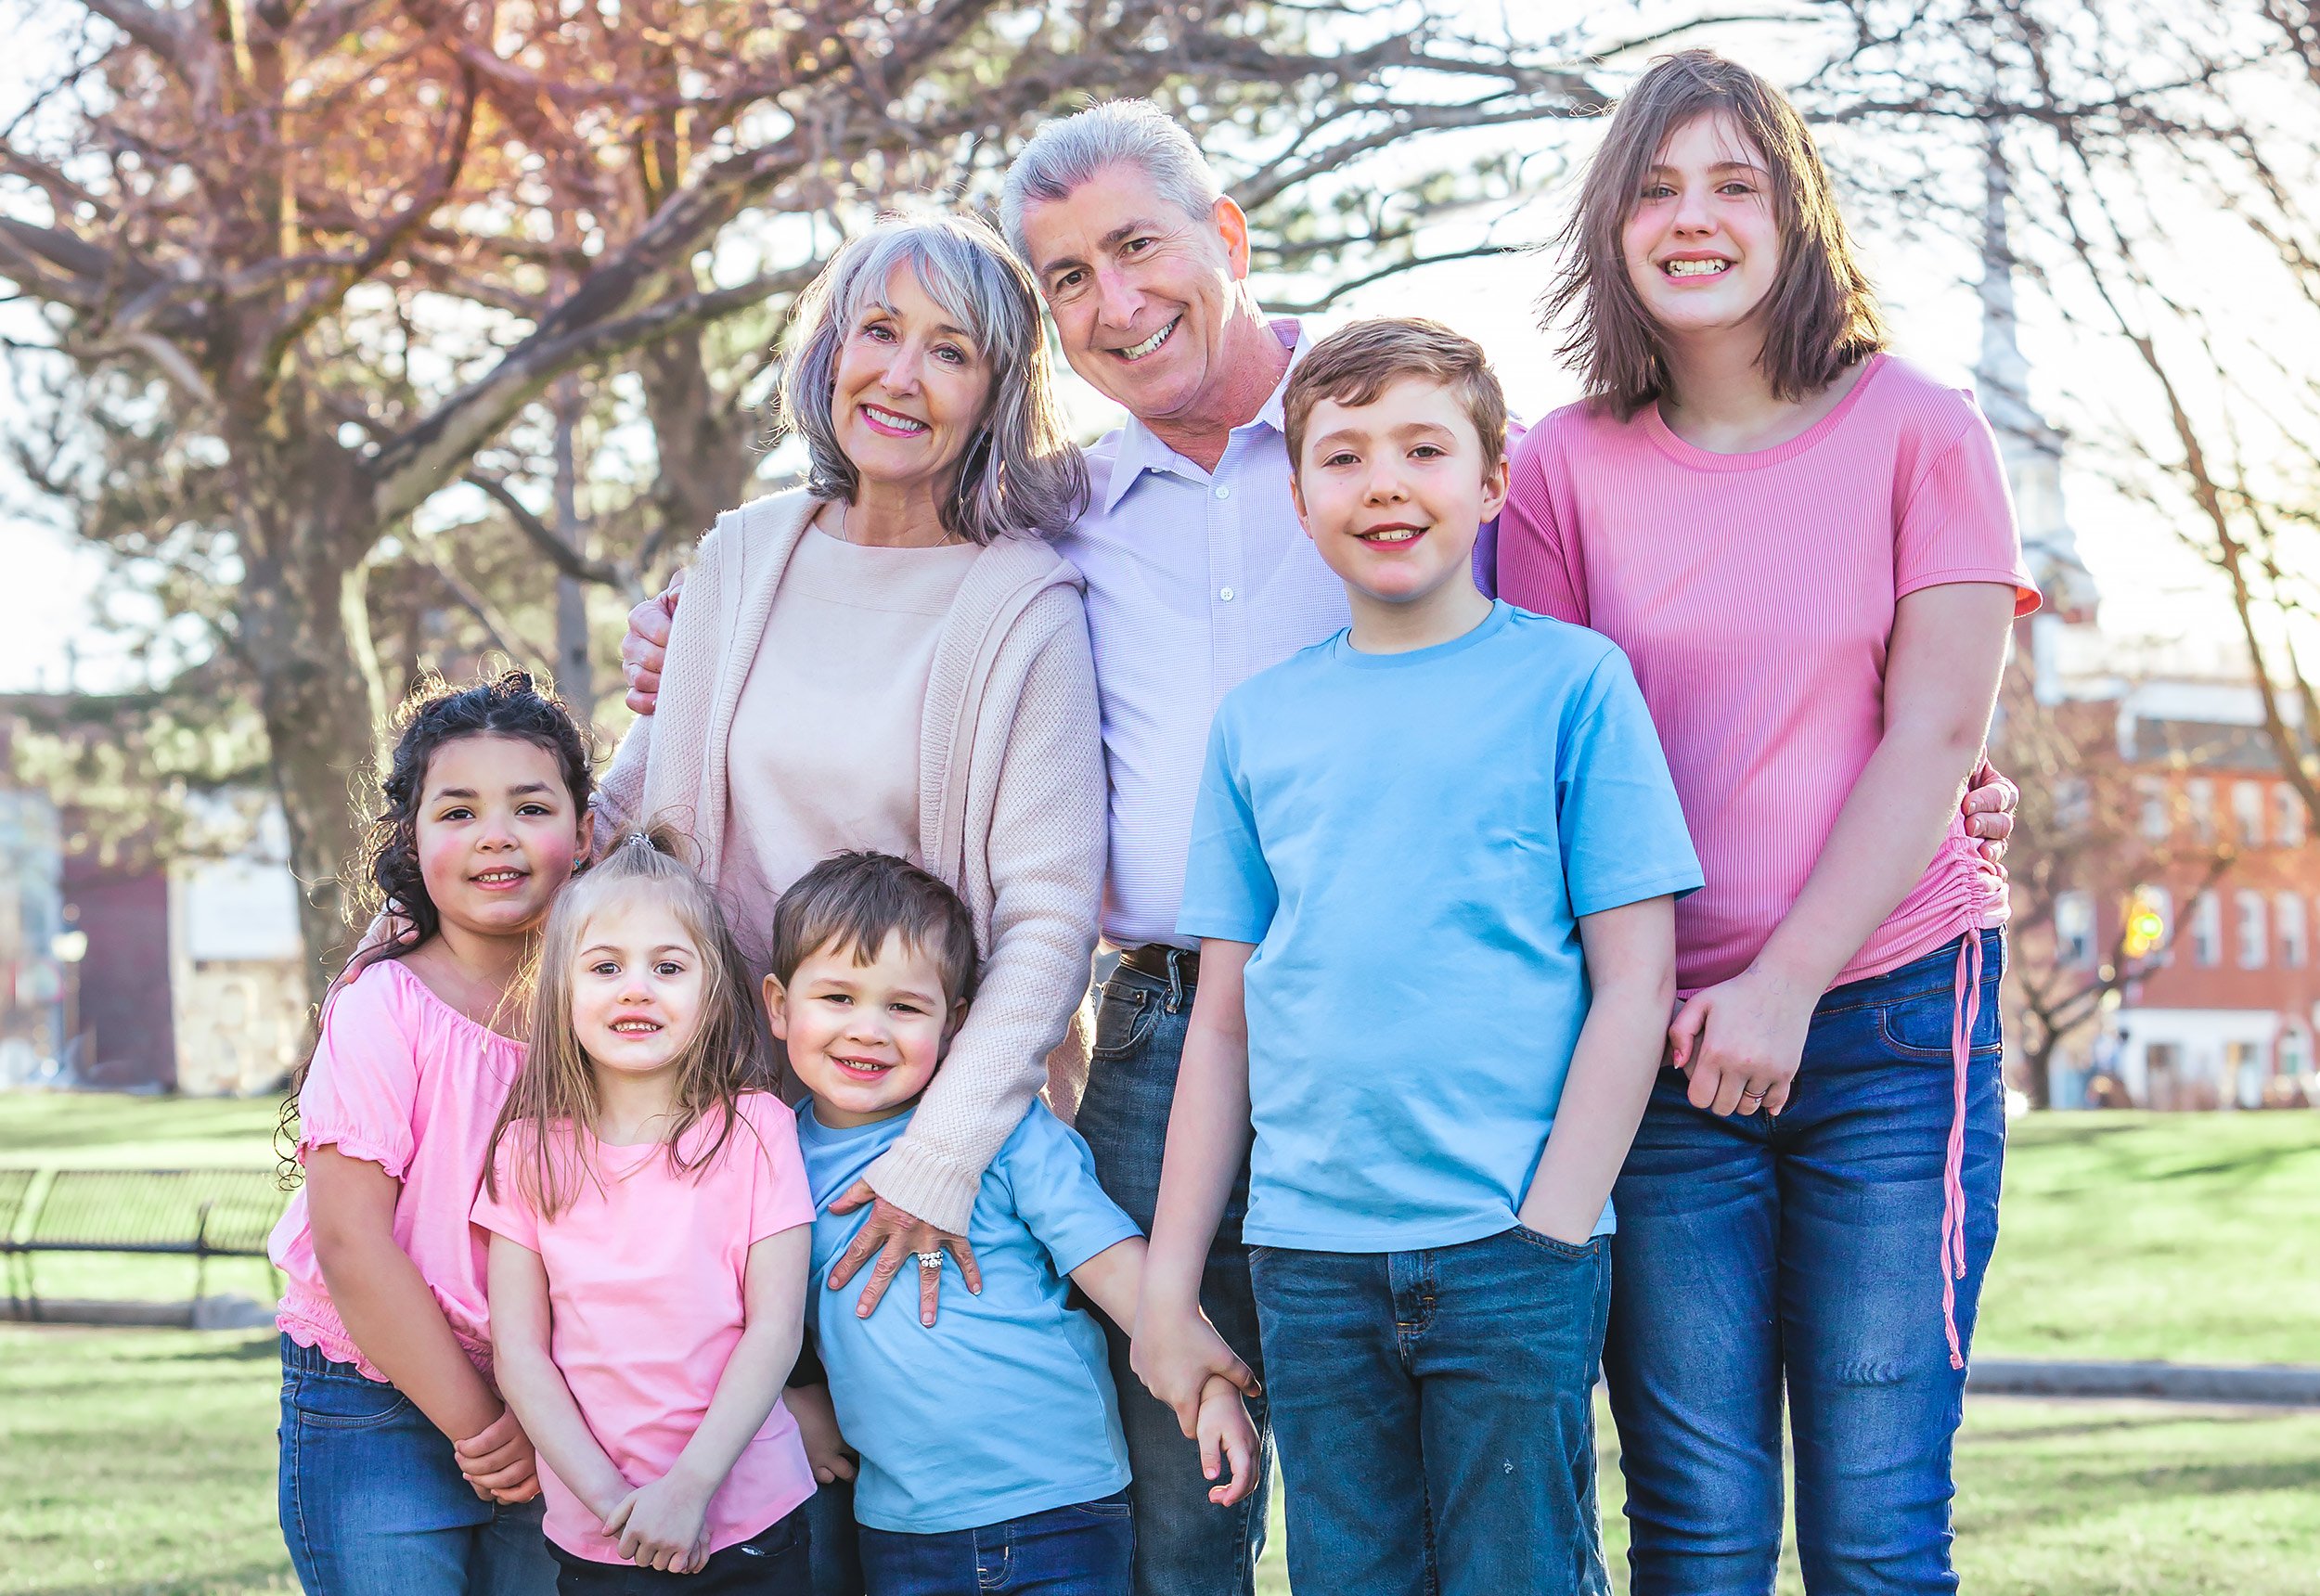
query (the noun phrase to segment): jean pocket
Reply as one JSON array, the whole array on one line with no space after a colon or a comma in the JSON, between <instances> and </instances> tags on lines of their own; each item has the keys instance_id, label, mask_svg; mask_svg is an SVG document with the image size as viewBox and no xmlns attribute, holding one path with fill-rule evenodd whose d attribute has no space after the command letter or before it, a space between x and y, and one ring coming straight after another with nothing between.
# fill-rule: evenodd
<instances>
[{"instance_id":1,"label":"jean pocket","mask_svg":"<svg viewBox=\"0 0 2320 1596\"><path fill-rule=\"evenodd\" d=\"M1952 1058L1953 1031L1957 1014L1955 999L1950 991L1927 992L1878 1006L1875 1011L1879 1041L1888 1050L1903 1059L1947 1062ZM1970 1055L1978 1059L1994 1057L2002 1051L2001 1018L1994 994L1984 992L1971 1043Z\"/></svg>"},{"instance_id":2,"label":"jean pocket","mask_svg":"<svg viewBox=\"0 0 2320 1596\"><path fill-rule=\"evenodd\" d=\"M1602 1255L1608 1238L1602 1235L1592 1236L1584 1244L1573 1244L1517 1223L1510 1232L1513 1236L1537 1249L1568 1262L1591 1261Z\"/></svg>"},{"instance_id":3,"label":"jean pocket","mask_svg":"<svg viewBox=\"0 0 2320 1596\"><path fill-rule=\"evenodd\" d=\"M352 1429L383 1425L412 1410L410 1399L392 1384L357 1378L322 1374L300 1374L285 1387L285 1399L302 1423L332 1428Z\"/></svg>"},{"instance_id":4,"label":"jean pocket","mask_svg":"<svg viewBox=\"0 0 2320 1596\"><path fill-rule=\"evenodd\" d=\"M1158 1021L1161 1005L1156 994L1141 986L1115 988L1107 985L1099 1007L1097 1023L1090 1053L1094 1059L1119 1059L1132 1052L1148 1039Z\"/></svg>"},{"instance_id":5,"label":"jean pocket","mask_svg":"<svg viewBox=\"0 0 2320 1596\"><path fill-rule=\"evenodd\" d=\"M1104 1522L1127 1522L1132 1515L1132 1507L1127 1494L1121 1493L1111 1497L1074 1504L1068 1511L1090 1518Z\"/></svg>"}]
</instances>

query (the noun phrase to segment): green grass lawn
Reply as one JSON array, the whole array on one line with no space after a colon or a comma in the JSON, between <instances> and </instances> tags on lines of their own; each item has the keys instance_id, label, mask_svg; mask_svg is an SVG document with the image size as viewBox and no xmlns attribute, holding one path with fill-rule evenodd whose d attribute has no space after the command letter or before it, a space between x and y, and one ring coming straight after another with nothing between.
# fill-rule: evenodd
<instances>
[{"instance_id":1,"label":"green grass lawn","mask_svg":"<svg viewBox=\"0 0 2320 1596\"><path fill-rule=\"evenodd\" d=\"M2016 1356L2320 1362L2320 1278L2312 1238L2320 1205L2320 1114L2038 1116L2014 1126L1998 1260L1985 1294L1978 1351ZM273 1514L273 1427L277 1378L271 1335L0 1329L0 1594L290 1589ZM1959 1444L1958 1558L1966 1589L1981 1596L2299 1596L2320 1590L2320 1413L1976 1399ZM267 1165L274 1104L52 1095L0 1096L0 1164L168 1167ZM183 1295L192 1288L189 1261L47 1258L39 1265L41 1290L53 1295ZM1625 1591L1616 1439L1605 1420L1605 1522L1618 1587ZM213 1265L212 1290L263 1291L262 1266ZM1286 1591L1278 1525L1263 1576L1267 1591ZM1791 1565L1782 1590L1802 1590Z\"/></svg>"},{"instance_id":2,"label":"green grass lawn","mask_svg":"<svg viewBox=\"0 0 2320 1596\"><path fill-rule=\"evenodd\" d=\"M200 1592L293 1589L274 1522L273 1428L278 1379L271 1335L0 1328L0 1596L97 1596L97 1592ZM1990 1596L2301 1596L2320 1588L2320 1414L1977 1399L1959 1445L1958 1560L1966 1590ZM1605 1512L1617 1587L1624 1591L1624 1533L1614 1446L1605 1425ZM1278 1523L1262 1589L1286 1592ZM1801 1591L1791 1569L1783 1591Z\"/></svg>"}]
</instances>

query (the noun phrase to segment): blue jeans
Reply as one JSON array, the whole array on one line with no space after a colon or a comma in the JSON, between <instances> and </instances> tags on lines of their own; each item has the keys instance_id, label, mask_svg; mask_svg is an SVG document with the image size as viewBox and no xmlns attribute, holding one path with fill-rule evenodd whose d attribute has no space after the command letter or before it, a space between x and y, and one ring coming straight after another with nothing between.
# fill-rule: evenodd
<instances>
[{"instance_id":1,"label":"blue jeans","mask_svg":"<svg viewBox=\"0 0 2320 1596\"><path fill-rule=\"evenodd\" d=\"M1576 1246L1519 1228L1460 1245L1390 1254L1334 1254L1257 1246L1252 1263L1287 1500L1289 1573L1294 1590L1341 1596L1605 1596L1609 1588L1601 1546L1592 1399L1611 1290L1607 1237Z\"/></svg>"},{"instance_id":2,"label":"blue jeans","mask_svg":"<svg viewBox=\"0 0 2320 1596\"><path fill-rule=\"evenodd\" d=\"M295 1571L307 1596L545 1596L556 1588L556 1572L542 1532L542 1503L497 1508L478 1499L458 1472L451 1443L400 1391L282 1336L278 1492L280 1524Z\"/></svg>"},{"instance_id":3,"label":"blue jeans","mask_svg":"<svg viewBox=\"0 0 2320 1596\"><path fill-rule=\"evenodd\" d=\"M1806 1586L1814 1596L1954 1591L1950 1562L1953 1437L1962 1417L1964 1371L1952 1369L1942 1314L1941 1230L1945 1153L1953 1114L1953 1020L1958 943L1888 973L1830 990L1816 1008L1789 1104L1780 1116L1718 1117L1690 1106L1682 1075L1664 1070L1616 1190L1615 1286L1605 1366L1626 1474L1634 1596L1769 1596L1774 1588L1783 1525L1782 1409L1785 1388L1795 1456L1798 1545ZM1987 932L1968 1072L1963 1166L1967 1269L1954 1288L1960 1346L1969 1345L1979 1287L1994 1245L2004 1132L1998 992L2004 946Z\"/></svg>"},{"instance_id":4,"label":"blue jeans","mask_svg":"<svg viewBox=\"0 0 2320 1596\"><path fill-rule=\"evenodd\" d=\"M1172 1410L1151 1396L1129 1367L1126 1335L1109 1324L1113 1370L1133 1477L1129 1491L1135 1512L1135 1596L1249 1596L1266 1535L1271 1448L1265 1399L1248 1404L1260 1438L1257 1489L1230 1509L1210 1503L1195 1442L1184 1438ZM1089 1079L1075 1125L1090 1148L1099 1180L1108 1194L1149 1234L1155 1208L1167 1126L1192 1003L1191 992L1125 968L1115 972L1102 989ZM1243 1167L1205 1266L1201 1306L1231 1348L1263 1378L1263 1356L1241 1225L1246 1208L1247 1171Z\"/></svg>"},{"instance_id":5,"label":"blue jeans","mask_svg":"<svg viewBox=\"0 0 2320 1596\"><path fill-rule=\"evenodd\" d=\"M861 1558L870 1596L1129 1596L1135 1532L1128 1491L1103 1499L1029 1514L984 1527L933 1534L896 1533L865 1526L860 1531Z\"/></svg>"},{"instance_id":6,"label":"blue jeans","mask_svg":"<svg viewBox=\"0 0 2320 1596\"><path fill-rule=\"evenodd\" d=\"M561 1571L556 1584L559 1596L809 1596L812 1587L808 1558L809 1529L807 1509L802 1504L781 1520L745 1541L721 1548L696 1572L678 1574L580 1557L550 1547Z\"/></svg>"}]
</instances>

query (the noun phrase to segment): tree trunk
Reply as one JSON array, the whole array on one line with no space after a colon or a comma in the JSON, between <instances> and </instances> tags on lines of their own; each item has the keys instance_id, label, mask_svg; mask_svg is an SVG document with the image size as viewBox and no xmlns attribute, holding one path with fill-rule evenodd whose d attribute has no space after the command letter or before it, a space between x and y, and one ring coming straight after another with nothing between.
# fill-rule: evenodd
<instances>
[{"instance_id":1,"label":"tree trunk","mask_svg":"<svg viewBox=\"0 0 2320 1596\"><path fill-rule=\"evenodd\" d=\"M556 635L553 671L557 690L582 726L592 724L596 699L592 677L586 586L570 575L560 573L556 580ZM586 533L580 521L577 501L578 472L574 434L583 400L577 380L567 374L552 389L555 421L553 447L554 534L568 547L586 554Z\"/></svg>"},{"instance_id":2,"label":"tree trunk","mask_svg":"<svg viewBox=\"0 0 2320 1596\"><path fill-rule=\"evenodd\" d=\"M378 800L368 782L387 710L370 634L362 554L375 539L367 522L367 487L354 460L333 444L313 452L280 448L271 437L236 439L238 516L245 571L234 650L256 685L277 792L287 820L291 869L298 882L307 988L317 1002L353 946L341 873L355 852L362 824Z\"/></svg>"}]
</instances>

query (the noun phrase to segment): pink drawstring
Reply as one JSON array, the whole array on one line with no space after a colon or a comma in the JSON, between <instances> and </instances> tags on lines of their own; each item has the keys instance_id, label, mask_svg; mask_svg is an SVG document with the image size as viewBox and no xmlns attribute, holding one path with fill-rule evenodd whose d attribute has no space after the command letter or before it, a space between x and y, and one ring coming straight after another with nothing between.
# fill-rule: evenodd
<instances>
[{"instance_id":1,"label":"pink drawstring","mask_svg":"<svg viewBox=\"0 0 2320 1596\"><path fill-rule=\"evenodd\" d=\"M1962 1178L1972 1036L1978 1020L1982 958L1981 938L1978 929L1969 929L1962 940L1953 985L1953 1112L1943 1170L1944 1200L1941 1238L1942 1312L1953 1370L1966 1367L1955 1317L1955 1283L1965 1278L1967 1268L1966 1231L1966 1205Z\"/></svg>"}]
</instances>

